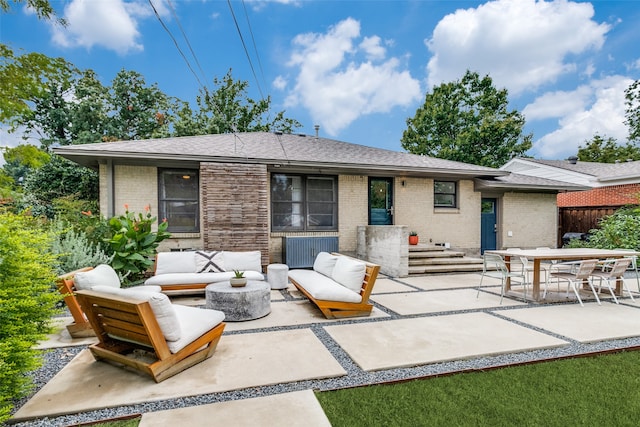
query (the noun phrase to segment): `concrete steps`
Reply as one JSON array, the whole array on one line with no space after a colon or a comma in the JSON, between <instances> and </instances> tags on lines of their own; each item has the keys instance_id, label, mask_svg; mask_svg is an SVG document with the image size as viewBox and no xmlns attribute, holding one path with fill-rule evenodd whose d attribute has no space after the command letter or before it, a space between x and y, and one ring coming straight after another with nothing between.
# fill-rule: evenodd
<instances>
[{"instance_id":1,"label":"concrete steps","mask_svg":"<svg viewBox=\"0 0 640 427\"><path fill-rule=\"evenodd\" d=\"M409 245L409 275L413 275L433 273L463 272L478 271L482 271L483 266L483 262L482 258L467 257L463 252L450 250L441 246L423 245Z\"/></svg>"}]
</instances>

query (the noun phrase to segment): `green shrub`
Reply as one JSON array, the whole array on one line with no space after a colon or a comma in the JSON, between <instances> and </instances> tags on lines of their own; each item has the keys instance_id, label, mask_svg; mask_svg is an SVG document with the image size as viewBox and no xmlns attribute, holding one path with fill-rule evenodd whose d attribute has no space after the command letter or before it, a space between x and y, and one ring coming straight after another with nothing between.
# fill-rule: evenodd
<instances>
[{"instance_id":1,"label":"green shrub","mask_svg":"<svg viewBox=\"0 0 640 427\"><path fill-rule=\"evenodd\" d=\"M146 215L129 212L127 204L125 214L111 218L108 222L112 232L111 238L107 240L114 254L111 265L122 277L126 277L131 284L143 279L145 273L153 263L152 259L155 255L159 243L171 236L167 231L168 224L165 220L158 224L157 232L152 232L152 226L158 219L152 216L149 206L145 207Z\"/></svg>"},{"instance_id":2,"label":"green shrub","mask_svg":"<svg viewBox=\"0 0 640 427\"><path fill-rule=\"evenodd\" d=\"M569 242L568 247L590 247L606 249L614 249L619 248L640 250L640 206L630 206L621 208L614 213L601 219L597 229L590 230L590 238L586 241L574 239Z\"/></svg>"},{"instance_id":3,"label":"green shrub","mask_svg":"<svg viewBox=\"0 0 640 427\"><path fill-rule=\"evenodd\" d=\"M51 244L51 236L40 222L30 217L0 212L0 424L8 418L12 405L12 400L24 396L30 389L33 383L26 373L38 367L41 361L33 347L37 341L43 339L50 330L49 324L51 318L56 312L55 306L60 299L59 294L51 291L54 285L56 275L54 271L55 259L50 250Z\"/></svg>"},{"instance_id":4,"label":"green shrub","mask_svg":"<svg viewBox=\"0 0 640 427\"><path fill-rule=\"evenodd\" d=\"M57 259L57 273L61 274L89 266L95 266L99 264L110 264L112 257L106 254L100 246L90 241L86 234L81 231L77 231L64 221L57 220L52 223L51 229L55 236L52 246L52 250Z\"/></svg>"}]
</instances>

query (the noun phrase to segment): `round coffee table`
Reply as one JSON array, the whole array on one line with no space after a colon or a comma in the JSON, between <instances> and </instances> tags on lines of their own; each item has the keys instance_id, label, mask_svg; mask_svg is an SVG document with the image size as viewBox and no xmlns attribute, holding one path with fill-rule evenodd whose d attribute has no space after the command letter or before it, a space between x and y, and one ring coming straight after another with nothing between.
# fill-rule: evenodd
<instances>
[{"instance_id":1,"label":"round coffee table","mask_svg":"<svg viewBox=\"0 0 640 427\"><path fill-rule=\"evenodd\" d=\"M271 292L270 285L266 282L249 280L246 286L242 287L231 287L229 281L209 284L205 287L206 308L219 310L225 313L225 321L241 321L252 320L263 317L269 314L271 310L270 306Z\"/></svg>"}]
</instances>

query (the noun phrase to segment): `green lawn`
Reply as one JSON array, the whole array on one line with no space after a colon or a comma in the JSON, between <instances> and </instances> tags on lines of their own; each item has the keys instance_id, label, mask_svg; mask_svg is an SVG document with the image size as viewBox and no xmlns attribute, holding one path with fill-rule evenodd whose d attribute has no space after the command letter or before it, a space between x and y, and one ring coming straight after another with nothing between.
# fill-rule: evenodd
<instances>
[{"instance_id":1,"label":"green lawn","mask_svg":"<svg viewBox=\"0 0 640 427\"><path fill-rule=\"evenodd\" d=\"M317 397L334 427L349 426L537 426L640 426L640 352L630 351L621 353L548 362L481 372L465 373L388 385L379 385L317 393Z\"/></svg>"}]
</instances>

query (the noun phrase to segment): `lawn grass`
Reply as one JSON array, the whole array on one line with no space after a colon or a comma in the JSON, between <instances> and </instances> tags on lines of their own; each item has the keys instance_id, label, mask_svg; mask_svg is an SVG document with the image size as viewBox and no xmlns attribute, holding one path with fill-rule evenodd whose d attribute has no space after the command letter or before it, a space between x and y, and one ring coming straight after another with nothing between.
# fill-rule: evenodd
<instances>
[{"instance_id":1,"label":"lawn grass","mask_svg":"<svg viewBox=\"0 0 640 427\"><path fill-rule=\"evenodd\" d=\"M387 385L378 385L317 393L318 398L333 427L352 426L520 426L637 426L640 422L640 351L630 351L620 353L589 357L585 357L511 367L483 372L464 373Z\"/></svg>"}]
</instances>

